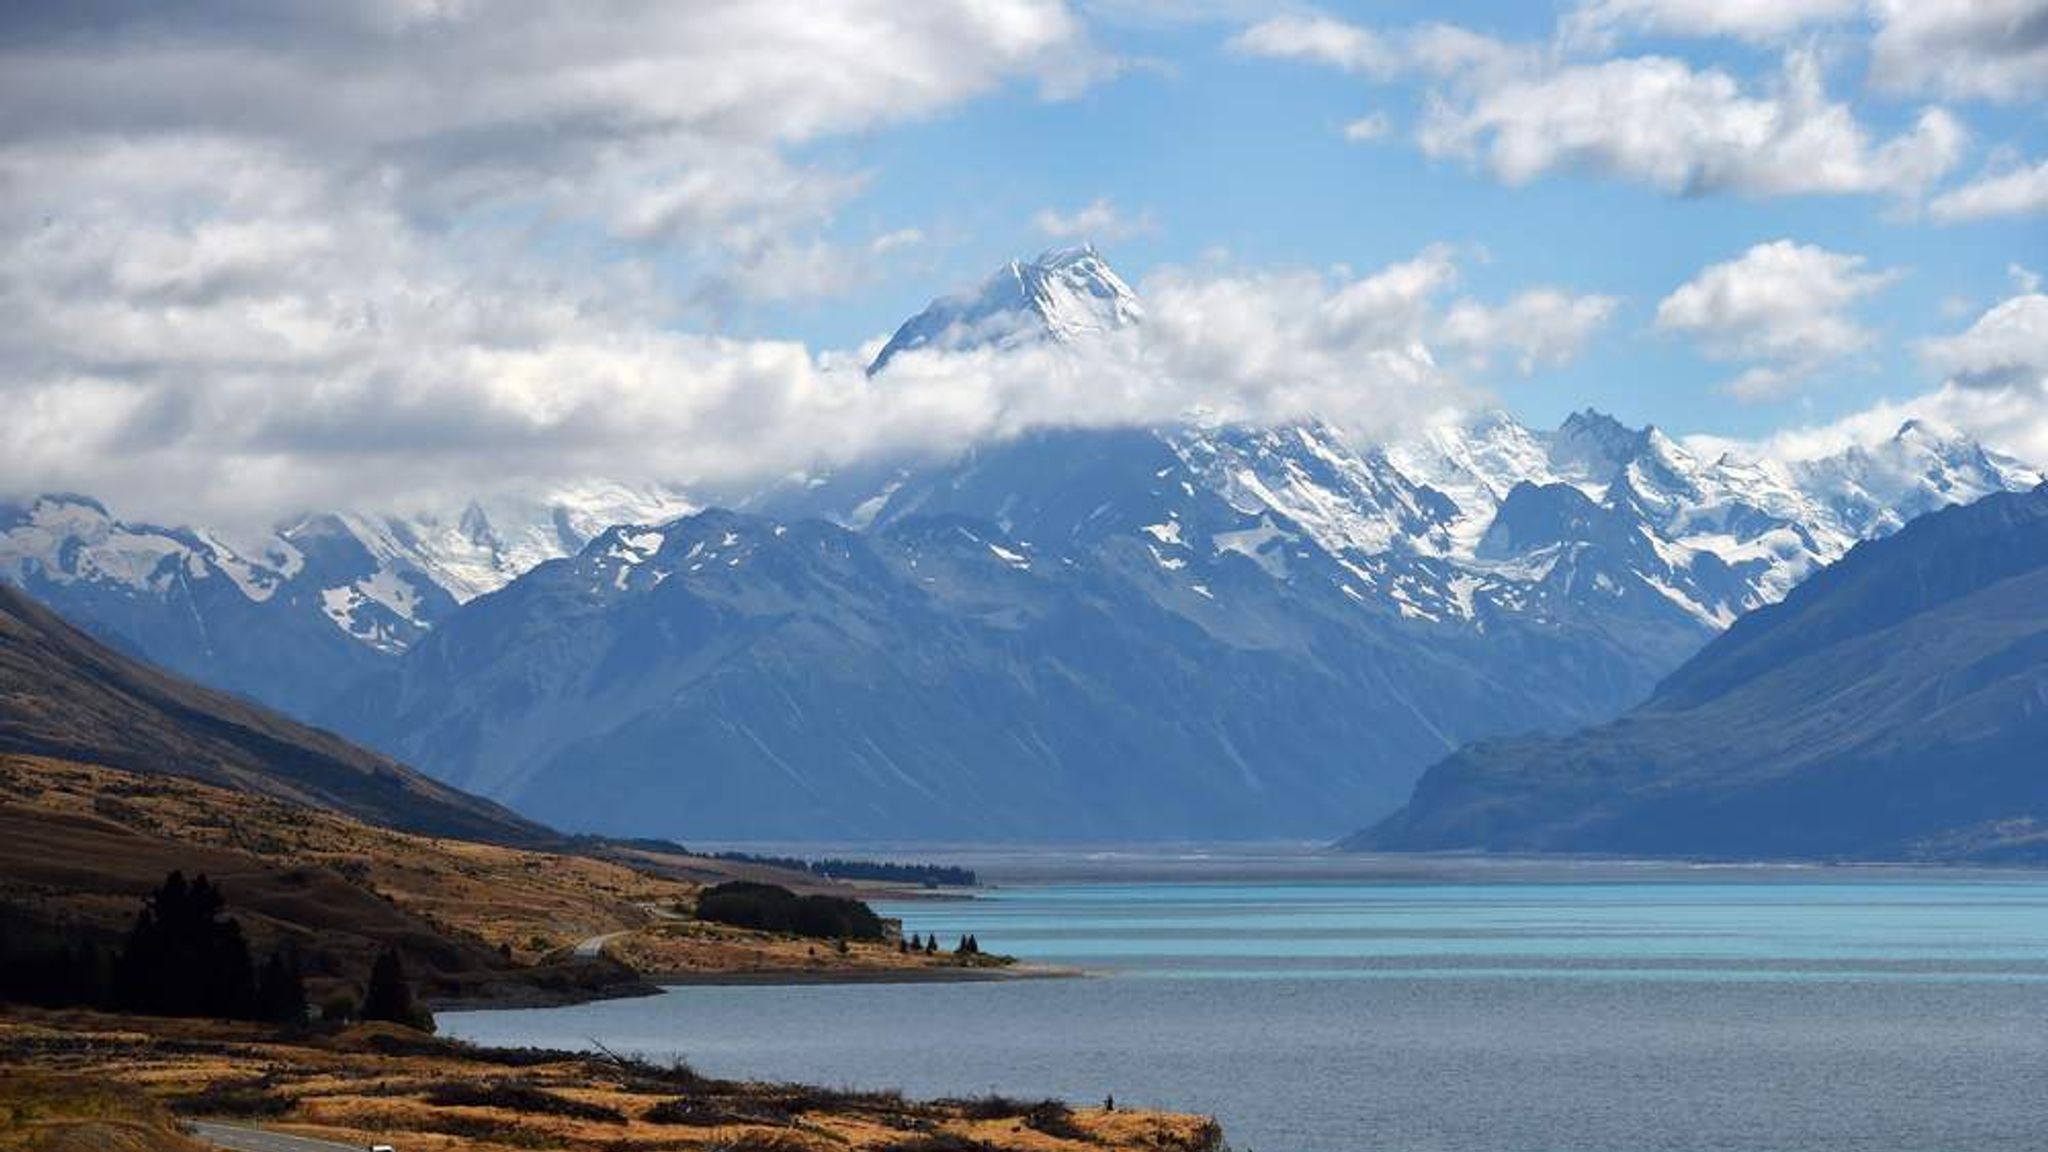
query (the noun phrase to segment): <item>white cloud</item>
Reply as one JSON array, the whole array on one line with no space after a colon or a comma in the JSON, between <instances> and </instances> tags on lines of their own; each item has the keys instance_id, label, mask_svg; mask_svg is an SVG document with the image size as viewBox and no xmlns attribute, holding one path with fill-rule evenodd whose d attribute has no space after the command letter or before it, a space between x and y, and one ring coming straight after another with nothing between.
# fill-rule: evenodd
<instances>
[{"instance_id":1,"label":"white cloud","mask_svg":"<svg viewBox=\"0 0 2048 1152\"><path fill-rule=\"evenodd\" d=\"M0 378L11 419L0 423L0 493L76 488L156 519L252 526L306 508L456 508L471 497L513 496L594 476L730 492L767 477L888 454L944 452L1037 426L1151 423L1187 417L1265 421L1324 416L1363 436L1391 435L1473 401L1475 384L1431 353L1432 341L1476 363L1498 354L1535 365L1563 362L1591 332L1589 300L1536 292L1491 306L1456 298L1456 258L1442 247L1370 273L1255 270L1208 265L1162 272L1146 280L1147 324L1085 348L905 355L871 381L856 355L673 331L650 266L534 271L486 239L461 249L410 228L388 206L367 201L310 224L295 209L301 195L323 204L319 177L266 169L266 153L224 143L181 149L190 172L238 172L250 196L237 227L166 223L138 233L120 199L34 233L0 274L0 311L23 322L0 327ZM110 171L155 167L165 160L126 149L96 160Z\"/></svg>"},{"instance_id":2,"label":"white cloud","mask_svg":"<svg viewBox=\"0 0 2048 1152\"><path fill-rule=\"evenodd\" d=\"M1956 385L1977 389L2033 388L2037 392L2048 386L2048 296L2031 289L1995 305L1960 335L1927 341L1921 350L1928 361Z\"/></svg>"},{"instance_id":3,"label":"white cloud","mask_svg":"<svg viewBox=\"0 0 2048 1152\"><path fill-rule=\"evenodd\" d=\"M874 237L868 244L869 251L876 255L884 255L891 252L916 247L924 243L926 237L922 230L915 228L906 228L885 233Z\"/></svg>"},{"instance_id":4,"label":"white cloud","mask_svg":"<svg viewBox=\"0 0 2048 1152\"><path fill-rule=\"evenodd\" d=\"M1985 176L1936 196L1928 205L1929 215L1936 220L1946 223L1999 217L2048 215L2048 160L2029 167L2021 167L2001 174Z\"/></svg>"},{"instance_id":5,"label":"white cloud","mask_svg":"<svg viewBox=\"0 0 2048 1152\"><path fill-rule=\"evenodd\" d=\"M1072 213L1063 213L1051 208L1042 209L1034 215L1032 223L1036 230L1047 237L1058 240L1097 240L1108 242L1156 231L1156 224L1149 211L1142 211L1135 216L1122 214L1108 198L1098 198Z\"/></svg>"},{"instance_id":6,"label":"white cloud","mask_svg":"<svg viewBox=\"0 0 2048 1152\"><path fill-rule=\"evenodd\" d=\"M1853 317L1854 305L1896 280L1896 273L1867 271L1865 258L1783 240L1758 244L1736 259L1709 266L1658 304L1656 328L1696 339L1706 355L1722 361L1757 361L1727 385L1728 392L1743 400L1769 399L1790 390L1822 367L1868 346L1875 336Z\"/></svg>"},{"instance_id":7,"label":"white cloud","mask_svg":"<svg viewBox=\"0 0 2048 1152\"><path fill-rule=\"evenodd\" d=\"M2048 97L2048 0L1872 0L1879 28L1872 44L1870 74L1874 85L1888 92L2018 102Z\"/></svg>"},{"instance_id":8,"label":"white cloud","mask_svg":"<svg viewBox=\"0 0 2048 1152\"><path fill-rule=\"evenodd\" d=\"M1264 423L1321 417L1367 439L1400 434L1474 401L1479 385L1465 372L1440 360L1434 348L1460 353L1474 370L1503 353L1530 367L1563 364L1578 354L1611 313L1612 300L1549 289L1527 292L1497 306L1454 295L1460 272L1454 249L1436 244L1410 258L1361 275L1344 268L1261 270L1214 264L1162 270L1141 284L1147 321L1076 349L1025 349L1017 354L921 352L900 355L878 379L889 386L902 379L992 414L988 432L1002 434L1037 424L1150 424L1186 418Z\"/></svg>"},{"instance_id":9,"label":"white cloud","mask_svg":"<svg viewBox=\"0 0 2048 1152\"><path fill-rule=\"evenodd\" d=\"M1451 248L1432 246L1414 257L1362 275L1346 270L1264 270L1211 265L1161 270L1139 286L1146 305L1146 323L1078 346L1027 347L1011 352L914 352L897 357L877 381L887 393L927 397L912 403L918 410L968 416L976 435L1005 435L1038 425L1152 424L1191 418L1210 421L1272 423L1320 416L1366 439L1408 430L1473 402L1473 383L1438 362L1428 343L1439 334L1443 306L1459 277Z\"/></svg>"},{"instance_id":10,"label":"white cloud","mask_svg":"<svg viewBox=\"0 0 2048 1152\"><path fill-rule=\"evenodd\" d=\"M1482 363L1495 348L1514 354L1519 372L1528 375L1540 367L1560 367L1575 360L1594 334L1610 322L1618 302L1613 297L1600 295L1574 295L1548 288L1525 291L1502 305L1490 306L1471 300L1460 301L1447 312L1437 337L1448 346L1474 350Z\"/></svg>"},{"instance_id":11,"label":"white cloud","mask_svg":"<svg viewBox=\"0 0 2048 1152\"><path fill-rule=\"evenodd\" d=\"M776 299L847 289L852 251L827 250L818 236L838 208L865 185L868 174L791 156L793 146L933 114L1014 79L1056 90L1103 66L1076 17L1058 0L916 5L850 0L827 18L759 0L627 1L600 10L562 0L519 0L506 4L246 5L227 0L181 5L175 18L156 5L116 0L100 5L5 10L0 27L0 146L18 172L30 158L189 138L226 146L316 179L305 211L374 198L423 237L471 226L476 221L509 222L507 240L588 243L593 234L652 251L700 278L700 299L737 294ZM71 214L72 174L60 169L0 190L0 215L13 221ZM188 217L188 205L129 196L124 202L143 216ZM207 210L232 218L240 203L225 185L211 191Z\"/></svg>"},{"instance_id":12,"label":"white cloud","mask_svg":"<svg viewBox=\"0 0 2048 1152\"><path fill-rule=\"evenodd\" d=\"M814 451L861 398L826 358L796 345L687 334L742 302L848 291L873 278L877 255L904 249L910 232L827 241L825 226L870 177L801 146L939 113L1009 82L1061 92L1103 65L1076 16L1058 0L909 5L850 0L826 15L766 2L623 0L600 9L559 0L474 4L255 5L209 0L177 7L116 1L0 10L0 348L0 491L77 487L165 517L261 516L300 508L431 499L598 474L688 481Z\"/></svg>"},{"instance_id":13,"label":"white cloud","mask_svg":"<svg viewBox=\"0 0 2048 1152\"><path fill-rule=\"evenodd\" d=\"M1825 193L1915 194L1956 165L1967 136L1960 123L1941 109L1926 109L1910 130L1884 140L1875 139L1847 105L1827 98L1818 62L1809 52L1788 53L1782 78L1773 91L1746 91L1736 79L1717 69L1700 70L1679 59L1651 56L1564 67L1438 98L1418 138L1427 154L1472 157L1505 183L1520 184L1559 170L1583 170L1619 176L1679 194L1731 191L1762 195Z\"/></svg>"},{"instance_id":14,"label":"white cloud","mask_svg":"<svg viewBox=\"0 0 2048 1152\"><path fill-rule=\"evenodd\" d=\"M1921 357L1942 379L1933 389L1903 400L1884 400L1826 424L1781 430L1757 448L1784 460L1803 460L1836 453L1854 444L1870 444L1892 437L1909 419L1960 431L2038 467L2048 464L2048 296L2039 295L2038 285L2021 285L2019 293L1993 306L1962 333L1922 343Z\"/></svg>"},{"instance_id":15,"label":"white cloud","mask_svg":"<svg viewBox=\"0 0 2048 1152\"><path fill-rule=\"evenodd\" d=\"M1956 117L1937 107L1920 110L1911 127L1885 139L1863 124L1849 104L1829 97L1818 54L1807 47L1786 52L1775 83L1751 86L1719 68L1703 68L1678 58L1652 55L1575 63L1554 49L1510 43L1451 24L1433 23L1390 34L1324 16L1284 16L1251 26L1230 41L1237 52L1336 66L1380 82L1409 74L1431 78L1415 140L1428 156L1472 159L1505 183L1521 184L1558 171L1585 171L1637 181L1678 195L1730 191L1755 195L1874 193L1913 198L1957 165L1968 135ZM1595 0L1567 19L1567 44L1573 27L1602 39L1616 27L1773 38L1808 22L1848 12L1850 0L1783 0L1770 4L1671 0Z\"/></svg>"},{"instance_id":16,"label":"white cloud","mask_svg":"<svg viewBox=\"0 0 2048 1152\"><path fill-rule=\"evenodd\" d=\"M1391 77L1403 69L1405 62L1402 51L1373 30L1320 14L1304 15L1290 14L1267 19L1244 30L1230 40L1229 47L1242 54L1261 57L1303 59L1381 78Z\"/></svg>"},{"instance_id":17,"label":"white cloud","mask_svg":"<svg viewBox=\"0 0 2048 1152\"><path fill-rule=\"evenodd\" d=\"M1561 30L1567 42L1586 47L1605 48L1625 32L1698 37L1731 37L1754 42L1775 41L1813 25L1845 20L1859 15L1864 0L1583 0L1562 19Z\"/></svg>"},{"instance_id":18,"label":"white cloud","mask_svg":"<svg viewBox=\"0 0 2048 1152\"><path fill-rule=\"evenodd\" d=\"M1345 139L1352 142L1366 142L1378 140L1388 135L1392 128L1391 119L1383 112L1375 111L1349 121L1344 128Z\"/></svg>"}]
</instances>

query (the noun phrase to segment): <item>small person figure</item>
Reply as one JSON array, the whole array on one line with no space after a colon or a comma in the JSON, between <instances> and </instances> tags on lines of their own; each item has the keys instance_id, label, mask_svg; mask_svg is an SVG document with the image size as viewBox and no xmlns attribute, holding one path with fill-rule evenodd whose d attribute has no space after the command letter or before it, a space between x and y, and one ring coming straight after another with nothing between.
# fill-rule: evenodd
<instances>
[{"instance_id":1,"label":"small person figure","mask_svg":"<svg viewBox=\"0 0 2048 1152\"><path fill-rule=\"evenodd\" d=\"M1106 1095L1104 1103L1104 1110L1107 1112L1116 1112L1116 1105L1113 1093Z\"/></svg>"}]
</instances>

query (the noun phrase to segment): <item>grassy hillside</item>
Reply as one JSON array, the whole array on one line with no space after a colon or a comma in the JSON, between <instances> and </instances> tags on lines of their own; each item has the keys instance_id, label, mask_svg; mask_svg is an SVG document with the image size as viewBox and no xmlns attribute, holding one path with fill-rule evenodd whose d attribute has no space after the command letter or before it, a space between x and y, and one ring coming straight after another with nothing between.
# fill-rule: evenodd
<instances>
[{"instance_id":1,"label":"grassy hillside","mask_svg":"<svg viewBox=\"0 0 2048 1152\"><path fill-rule=\"evenodd\" d=\"M378 828L338 814L180 779L43 758L0 756L0 904L43 924L74 924L112 939L130 923L142 898L172 869L205 874L224 887L231 911L263 950L290 937L316 961L308 976L316 983L358 980L385 943L398 945L426 995L440 999L570 999L639 989L641 974L663 978L952 974L995 966L992 959L899 953L890 941L853 942L844 952L823 941L699 922L690 915L704 886L742 877L845 893L847 889L771 868L637 849L608 849L612 859L486 844ZM572 956L579 942L604 938L597 957Z\"/></svg>"},{"instance_id":2,"label":"grassy hillside","mask_svg":"<svg viewBox=\"0 0 2048 1152\"><path fill-rule=\"evenodd\" d=\"M132 1085L117 1082L95 1071L89 1074L63 1074L22 1070L0 1076L0 1152L201 1152L206 1146L185 1137L176 1118L163 1103Z\"/></svg>"},{"instance_id":3,"label":"grassy hillside","mask_svg":"<svg viewBox=\"0 0 2048 1152\"><path fill-rule=\"evenodd\" d=\"M0 584L0 751L177 776L355 816L368 822L417 832L509 844L536 845L557 841L555 834L489 802L460 792L326 732L307 727L233 696L202 688L102 645L10 586Z\"/></svg>"}]
</instances>

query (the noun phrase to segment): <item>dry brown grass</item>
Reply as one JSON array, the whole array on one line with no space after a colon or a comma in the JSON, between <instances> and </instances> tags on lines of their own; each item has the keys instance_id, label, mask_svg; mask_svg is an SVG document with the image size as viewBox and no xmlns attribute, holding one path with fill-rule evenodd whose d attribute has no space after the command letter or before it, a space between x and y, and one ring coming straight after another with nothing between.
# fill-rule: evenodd
<instances>
[{"instance_id":1,"label":"dry brown grass","mask_svg":"<svg viewBox=\"0 0 2048 1152\"><path fill-rule=\"evenodd\" d=\"M0 1149L17 1152L200 1152L201 1146L185 1138L163 1104L139 1089L97 1072L62 1074L34 1070L0 1068Z\"/></svg>"},{"instance_id":2,"label":"dry brown grass","mask_svg":"<svg viewBox=\"0 0 2048 1152\"><path fill-rule=\"evenodd\" d=\"M357 980L383 943L399 942L432 997L444 999L510 996L574 998L630 976L569 962L576 943L619 932L603 953L653 977L951 975L978 964L948 956L899 955L893 943L835 945L678 919L706 883L742 876L781 882L790 877L754 866L633 850L604 859L424 836L367 825L345 816L163 775L146 775L59 760L0 755L0 899L116 931L129 923L141 898L173 868L214 877L261 947L287 935L327 957L325 977Z\"/></svg>"},{"instance_id":3,"label":"dry brown grass","mask_svg":"<svg viewBox=\"0 0 2048 1152\"><path fill-rule=\"evenodd\" d=\"M170 776L148 776L68 762L0 756L0 803L84 823L109 824L204 859L232 854L283 869L325 868L428 922L476 937L491 947L509 943L517 957L531 959L592 935L645 925L649 919L639 904L690 898L697 887L601 860L409 834L369 825L336 814L228 791ZM33 867L38 862L12 859L8 876ZM153 867L130 882L154 883L162 873ZM45 853L40 871L62 863Z\"/></svg>"},{"instance_id":4,"label":"dry brown grass","mask_svg":"<svg viewBox=\"0 0 2048 1152\"><path fill-rule=\"evenodd\" d=\"M972 1102L916 1103L892 1093L852 1093L708 1080L689 1072L564 1053L502 1053L438 1041L389 1026L362 1027L316 1039L287 1039L250 1026L133 1020L87 1014L18 1012L0 1017L0 1067L34 1065L60 1073L89 1069L101 1080L145 1089L149 1096L189 1111L207 1100L236 1099L239 1120L252 1097L264 1100L265 1125L350 1143L386 1140L408 1150L604 1149L608 1152L733 1149L791 1152L880 1152L891 1149L965 1150L1217 1152L1221 1134L1203 1118L1147 1112L1056 1109L1056 1124L1030 1110L991 1109Z\"/></svg>"},{"instance_id":5,"label":"dry brown grass","mask_svg":"<svg viewBox=\"0 0 2048 1152\"><path fill-rule=\"evenodd\" d=\"M927 956L920 952L901 953L894 941L848 941L843 952L834 942L777 935L693 920L662 922L607 944L605 952L655 980L734 976L790 975L810 978L849 977L942 977L976 971L998 971L1010 964L1009 958L990 955L959 957L947 952Z\"/></svg>"}]
</instances>

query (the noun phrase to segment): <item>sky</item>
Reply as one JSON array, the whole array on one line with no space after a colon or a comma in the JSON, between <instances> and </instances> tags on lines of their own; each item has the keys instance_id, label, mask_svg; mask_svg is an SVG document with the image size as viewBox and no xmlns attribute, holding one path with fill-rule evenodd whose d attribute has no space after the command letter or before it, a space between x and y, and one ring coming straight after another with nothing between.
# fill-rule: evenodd
<instances>
[{"instance_id":1,"label":"sky","mask_svg":"<svg viewBox=\"0 0 2048 1152\"><path fill-rule=\"evenodd\" d=\"M427 505L596 477L726 488L892 453L941 453L1038 424L1157 423L1194 410L1258 422L1324 416L1365 441L1493 405L1545 426L1586 405L1671 431L1797 456L1930 416L2042 463L2048 456L2048 0L1649 0L1308 6L1232 0L841 0L833 3L481 0L80 0L0 11L0 495L79 490L162 520L267 519L323 507ZM1080 357L932 354L868 381L859 370L880 340L933 296L969 287L1007 259L1085 240L1094 243L1148 302L1147 331Z\"/></svg>"}]
</instances>

